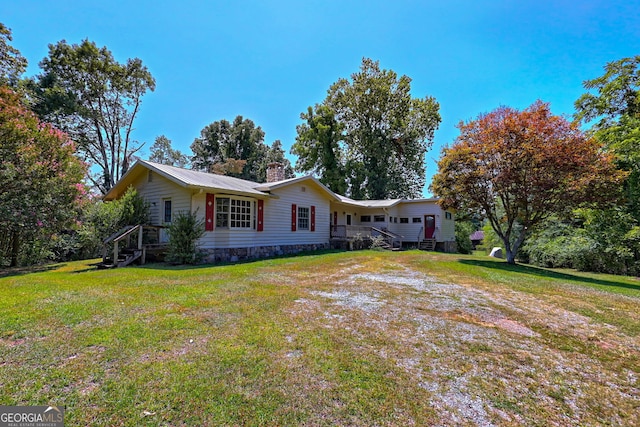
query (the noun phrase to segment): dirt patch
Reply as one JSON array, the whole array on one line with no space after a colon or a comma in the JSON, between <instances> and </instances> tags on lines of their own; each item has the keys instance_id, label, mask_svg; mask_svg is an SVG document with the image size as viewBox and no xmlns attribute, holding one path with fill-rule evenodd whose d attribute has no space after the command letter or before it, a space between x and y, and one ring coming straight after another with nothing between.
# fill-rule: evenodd
<instances>
[{"instance_id":1,"label":"dirt patch","mask_svg":"<svg viewBox=\"0 0 640 427\"><path fill-rule=\"evenodd\" d=\"M615 406L623 401L628 405L636 405L640 398L636 372L624 370L624 376L603 370L600 361L592 356L572 350L571 346L593 343L598 349L638 352L638 338L627 336L613 326L594 322L589 318L532 295L504 289L493 292L464 285L443 283L435 278L403 266L392 266L392 271L359 273L356 267L345 269L329 290L309 290L307 297L297 300L295 310L309 320L314 314L323 320L323 327L351 331L355 346L373 336L386 345L378 347L362 346L363 351L373 351L411 377L418 386L431 393L430 405L437 410L442 425L475 425L480 426L534 424L557 425L575 425L583 423L586 415L596 407L612 425L630 425L640 421L637 415L634 420L622 419ZM558 337L567 341L566 348L559 348L546 337ZM291 353L288 357L298 358L299 353ZM534 414L529 413L532 407L538 408Z\"/></svg>"}]
</instances>

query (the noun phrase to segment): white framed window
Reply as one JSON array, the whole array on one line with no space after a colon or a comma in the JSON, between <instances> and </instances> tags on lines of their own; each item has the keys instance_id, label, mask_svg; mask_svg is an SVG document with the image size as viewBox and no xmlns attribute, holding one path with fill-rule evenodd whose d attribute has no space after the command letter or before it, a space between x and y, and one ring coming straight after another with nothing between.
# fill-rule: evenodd
<instances>
[{"instance_id":1,"label":"white framed window","mask_svg":"<svg viewBox=\"0 0 640 427\"><path fill-rule=\"evenodd\" d=\"M409 219L405 217L401 217L400 219L400 223L403 224L407 224L409 223Z\"/></svg>"},{"instance_id":2,"label":"white framed window","mask_svg":"<svg viewBox=\"0 0 640 427\"><path fill-rule=\"evenodd\" d=\"M300 230L309 230L310 218L310 209L307 207L298 207L297 218L297 229Z\"/></svg>"},{"instance_id":3,"label":"white framed window","mask_svg":"<svg viewBox=\"0 0 640 427\"><path fill-rule=\"evenodd\" d=\"M369 215L362 215L360 220L362 223L367 222L371 222L371 216Z\"/></svg>"},{"instance_id":4,"label":"white framed window","mask_svg":"<svg viewBox=\"0 0 640 427\"><path fill-rule=\"evenodd\" d=\"M452 219L452 214L449 212L445 212L445 219L449 219L448 220Z\"/></svg>"},{"instance_id":5,"label":"white framed window","mask_svg":"<svg viewBox=\"0 0 640 427\"><path fill-rule=\"evenodd\" d=\"M246 229L251 229L255 227L255 220L254 215L255 211L254 204L251 200L226 197L216 197L216 207L215 212L216 228Z\"/></svg>"},{"instance_id":6,"label":"white framed window","mask_svg":"<svg viewBox=\"0 0 640 427\"><path fill-rule=\"evenodd\" d=\"M376 222L385 222L385 215L374 215L373 219L375 223Z\"/></svg>"},{"instance_id":7,"label":"white framed window","mask_svg":"<svg viewBox=\"0 0 640 427\"><path fill-rule=\"evenodd\" d=\"M414 217L412 220L413 223L420 223L422 222L422 218L418 217Z\"/></svg>"}]
</instances>

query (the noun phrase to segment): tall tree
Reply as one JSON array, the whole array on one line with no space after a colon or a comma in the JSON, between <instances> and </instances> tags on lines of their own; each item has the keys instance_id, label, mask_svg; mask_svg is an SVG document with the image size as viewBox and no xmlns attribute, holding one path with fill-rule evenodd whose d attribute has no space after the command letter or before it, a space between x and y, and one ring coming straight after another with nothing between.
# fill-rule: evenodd
<instances>
[{"instance_id":1,"label":"tall tree","mask_svg":"<svg viewBox=\"0 0 640 427\"><path fill-rule=\"evenodd\" d=\"M258 181L261 161L265 156L268 148L264 143L264 133L260 127L256 127L254 122L239 115L230 123L225 119L211 123L202 129L200 138L196 138L190 147L194 154L191 159L193 169L223 174L253 181Z\"/></svg>"},{"instance_id":2,"label":"tall tree","mask_svg":"<svg viewBox=\"0 0 640 427\"><path fill-rule=\"evenodd\" d=\"M629 58L625 58L609 63L605 67L605 72L602 76L584 82L584 87L590 91L582 95L575 103L576 112L575 118L584 124L593 123L591 130L595 137L605 144L606 148L615 154L619 165L630 172L626 185L627 207L630 213L635 217L636 221L640 221L640 55Z\"/></svg>"},{"instance_id":3,"label":"tall tree","mask_svg":"<svg viewBox=\"0 0 640 427\"><path fill-rule=\"evenodd\" d=\"M67 135L47 124L40 122L35 115L22 105L20 96L6 87L0 87L0 189L0 231L0 264L8 260L10 265L17 265L22 252L37 240L47 240L50 236L71 224L76 216L77 203L84 193L84 187L81 183L85 170L83 163L74 154L75 148Z\"/></svg>"},{"instance_id":4,"label":"tall tree","mask_svg":"<svg viewBox=\"0 0 640 427\"><path fill-rule=\"evenodd\" d=\"M344 125L337 121L335 112L329 106L316 104L314 108L309 106L306 113L301 113L300 118L306 122L297 126L297 133L296 142L292 145L291 153L299 157L294 168L300 172L311 173L318 176L320 181L333 191L340 194L346 194L347 188L344 157Z\"/></svg>"},{"instance_id":5,"label":"tall tree","mask_svg":"<svg viewBox=\"0 0 640 427\"><path fill-rule=\"evenodd\" d=\"M287 179L295 177L294 170L289 160L285 156L285 151L280 140L275 140L268 149L264 157L261 161L257 182L266 182L267 178L267 171L269 164L276 163L282 164L284 169L284 179Z\"/></svg>"},{"instance_id":6,"label":"tall tree","mask_svg":"<svg viewBox=\"0 0 640 427\"><path fill-rule=\"evenodd\" d=\"M4 85L15 86L18 82L21 76L25 71L27 67L27 61L16 48L12 47L9 42L13 41L11 33L11 30L1 23L0 24L0 85Z\"/></svg>"},{"instance_id":7,"label":"tall tree","mask_svg":"<svg viewBox=\"0 0 640 427\"><path fill-rule=\"evenodd\" d=\"M553 214L564 212L585 202L605 202L617 194L617 190L625 174L615 168L612 156L603 153L600 145L596 140L585 135L579 128L562 117L553 115L548 105L539 101L522 111L503 106L468 122L459 124L460 134L451 148L444 148L438 164L439 169L432 182L431 191L440 198L441 206L479 213L486 218L505 245L508 263L515 263L515 255L532 228Z\"/></svg>"},{"instance_id":8,"label":"tall tree","mask_svg":"<svg viewBox=\"0 0 640 427\"><path fill-rule=\"evenodd\" d=\"M425 154L432 144L434 133L440 123L439 106L433 97L413 98L410 93L411 78L404 75L399 77L394 71L381 69L378 62L364 57L359 73L352 74L351 79L340 79L329 88L328 95L323 104L335 113L335 120L343 127L344 146L342 150L348 194L355 198L382 199L392 197L418 197L425 183ZM332 147L335 153L335 143Z\"/></svg>"},{"instance_id":9,"label":"tall tree","mask_svg":"<svg viewBox=\"0 0 640 427\"><path fill-rule=\"evenodd\" d=\"M162 135L156 138L154 143L150 148L150 155L149 160L155 162L163 164L182 168L187 166L189 162L187 156L178 150L172 148L171 141L166 136Z\"/></svg>"},{"instance_id":10,"label":"tall tree","mask_svg":"<svg viewBox=\"0 0 640 427\"><path fill-rule=\"evenodd\" d=\"M106 193L128 169L133 154L142 146L131 138L134 122L139 112L142 98L147 91L155 89L155 80L139 58L129 59L124 64L118 63L106 47L98 48L95 43L85 40L78 44L70 45L64 40L49 46L49 55L40 62L43 72L35 82L36 101L33 108L43 120L54 124L68 133L78 145L78 149L92 168L88 178L101 192Z\"/></svg>"}]
</instances>

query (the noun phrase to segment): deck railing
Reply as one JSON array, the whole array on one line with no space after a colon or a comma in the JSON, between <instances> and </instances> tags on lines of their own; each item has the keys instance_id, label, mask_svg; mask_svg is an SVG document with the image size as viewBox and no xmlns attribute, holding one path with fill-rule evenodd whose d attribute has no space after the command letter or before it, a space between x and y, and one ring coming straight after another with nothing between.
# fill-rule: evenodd
<instances>
[{"instance_id":1,"label":"deck railing","mask_svg":"<svg viewBox=\"0 0 640 427\"><path fill-rule=\"evenodd\" d=\"M390 231L368 226L338 225L331 225L331 238L341 240L370 239L373 237L380 236L388 243L390 247L401 247L404 236L399 235Z\"/></svg>"},{"instance_id":2,"label":"deck railing","mask_svg":"<svg viewBox=\"0 0 640 427\"><path fill-rule=\"evenodd\" d=\"M349 240L358 237L364 238L368 238L372 236L372 227L364 226L342 225L331 225L331 229L330 237L333 239L344 239Z\"/></svg>"}]
</instances>

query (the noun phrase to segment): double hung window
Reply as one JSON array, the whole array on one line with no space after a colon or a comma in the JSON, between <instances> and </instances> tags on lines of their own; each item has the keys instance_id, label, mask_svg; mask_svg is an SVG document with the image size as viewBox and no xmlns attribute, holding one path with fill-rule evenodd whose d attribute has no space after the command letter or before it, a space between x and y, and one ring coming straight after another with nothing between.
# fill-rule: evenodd
<instances>
[{"instance_id":1,"label":"double hung window","mask_svg":"<svg viewBox=\"0 0 640 427\"><path fill-rule=\"evenodd\" d=\"M250 229L254 227L253 208L253 204L250 200L222 197L216 197L216 227L224 228L243 229Z\"/></svg>"}]
</instances>

